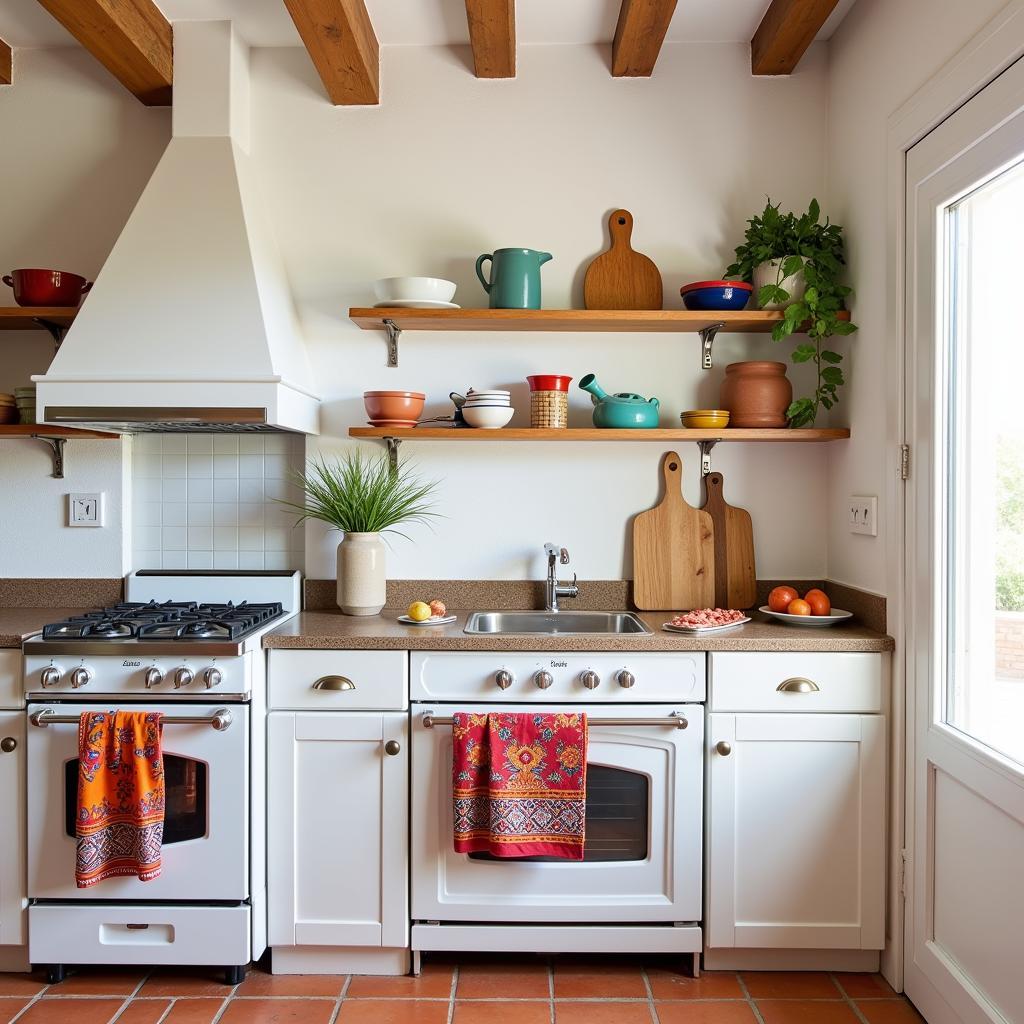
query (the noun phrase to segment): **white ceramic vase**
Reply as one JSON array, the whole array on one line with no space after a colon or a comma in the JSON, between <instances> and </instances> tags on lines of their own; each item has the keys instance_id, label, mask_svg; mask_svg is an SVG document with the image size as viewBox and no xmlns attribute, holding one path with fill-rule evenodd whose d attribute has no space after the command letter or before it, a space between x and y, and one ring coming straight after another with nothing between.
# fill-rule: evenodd
<instances>
[{"instance_id":1,"label":"white ceramic vase","mask_svg":"<svg viewBox=\"0 0 1024 1024\"><path fill-rule=\"evenodd\" d=\"M790 298L787 303L769 303L759 308L769 310L777 310L784 309L788 302L800 301L804 296L806 289L806 279L803 270L778 282L778 275L780 266L783 261L778 259L764 262L754 268L753 275L754 294L755 298L760 294L760 289L765 285L778 283L783 289L789 293Z\"/></svg>"},{"instance_id":2,"label":"white ceramic vase","mask_svg":"<svg viewBox=\"0 0 1024 1024\"><path fill-rule=\"evenodd\" d=\"M386 603L385 547L379 532L357 533L346 533L337 550L337 604L346 615L377 615Z\"/></svg>"}]
</instances>

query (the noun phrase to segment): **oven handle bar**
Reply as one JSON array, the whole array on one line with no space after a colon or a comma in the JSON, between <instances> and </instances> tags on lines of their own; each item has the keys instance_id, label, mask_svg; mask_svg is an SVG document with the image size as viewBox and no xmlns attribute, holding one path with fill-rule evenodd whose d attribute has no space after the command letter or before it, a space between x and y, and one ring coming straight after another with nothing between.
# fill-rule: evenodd
<instances>
[{"instance_id":1,"label":"oven handle bar","mask_svg":"<svg viewBox=\"0 0 1024 1024\"><path fill-rule=\"evenodd\" d=\"M215 731L225 731L230 727L233 721L233 715L229 709L220 708L211 715L163 715L162 724L203 724L210 725ZM80 720L80 715L60 715L50 709L42 709L30 714L29 720L33 726L44 728L52 724L78 724Z\"/></svg>"},{"instance_id":2,"label":"oven handle bar","mask_svg":"<svg viewBox=\"0 0 1024 1024\"><path fill-rule=\"evenodd\" d=\"M685 716L674 712L671 716L658 718L588 718L588 727L620 727L633 726L684 729L688 727L688 721ZM452 726L455 720L451 717L437 716L429 712L422 714L422 724L424 728L431 728L443 726Z\"/></svg>"}]
</instances>

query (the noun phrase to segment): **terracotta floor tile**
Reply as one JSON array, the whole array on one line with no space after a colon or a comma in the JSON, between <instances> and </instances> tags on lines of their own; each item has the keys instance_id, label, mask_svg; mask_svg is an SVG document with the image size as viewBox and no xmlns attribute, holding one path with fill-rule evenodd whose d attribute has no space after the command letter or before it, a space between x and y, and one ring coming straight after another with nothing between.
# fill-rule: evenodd
<instances>
[{"instance_id":1,"label":"terracotta floor tile","mask_svg":"<svg viewBox=\"0 0 1024 1024\"><path fill-rule=\"evenodd\" d=\"M68 976L65 981L53 987L50 994L55 995L119 995L126 996L132 994L148 972L144 970L131 970L123 971L99 968L85 968Z\"/></svg>"},{"instance_id":2,"label":"terracotta floor tile","mask_svg":"<svg viewBox=\"0 0 1024 1024\"><path fill-rule=\"evenodd\" d=\"M342 992L347 976L343 975L274 975L263 971L251 970L246 979L235 991L235 996L309 996L338 997Z\"/></svg>"},{"instance_id":3,"label":"terracotta floor tile","mask_svg":"<svg viewBox=\"0 0 1024 1024\"><path fill-rule=\"evenodd\" d=\"M218 1024L327 1024L334 1012L335 1003L329 1000L293 998L231 1000ZM179 1004L175 1004L168 1024L180 1024L173 1015Z\"/></svg>"},{"instance_id":4,"label":"terracotta floor tile","mask_svg":"<svg viewBox=\"0 0 1024 1024\"><path fill-rule=\"evenodd\" d=\"M550 1002L518 1002L512 1001L498 1002L479 1001L456 1003L452 1024L550 1024ZM642 1024L650 1024L649 1019Z\"/></svg>"},{"instance_id":5,"label":"terracotta floor tile","mask_svg":"<svg viewBox=\"0 0 1024 1024\"><path fill-rule=\"evenodd\" d=\"M179 998L175 1002L168 1016L162 1024L210 1024L224 1004L224 999L208 998ZM136 1001L129 1005L135 1005Z\"/></svg>"},{"instance_id":6,"label":"terracotta floor tile","mask_svg":"<svg viewBox=\"0 0 1024 1024\"><path fill-rule=\"evenodd\" d=\"M117 1024L156 1024L167 1009L171 1004L171 1000L164 999L141 1000L137 999L132 1001L117 1020Z\"/></svg>"},{"instance_id":7,"label":"terracotta floor tile","mask_svg":"<svg viewBox=\"0 0 1024 1024\"><path fill-rule=\"evenodd\" d=\"M39 1000L28 1008L23 1016L19 1018L18 1024L70 1024L107 1024L124 1003L122 999L60 999L55 998Z\"/></svg>"},{"instance_id":8,"label":"terracotta floor tile","mask_svg":"<svg viewBox=\"0 0 1024 1024\"><path fill-rule=\"evenodd\" d=\"M499 962L492 963L473 963L460 967L456 995L458 999L519 997L523 999L548 998L550 993L549 986L549 973L546 965L520 962Z\"/></svg>"},{"instance_id":9,"label":"terracotta floor tile","mask_svg":"<svg viewBox=\"0 0 1024 1024\"><path fill-rule=\"evenodd\" d=\"M895 998L896 994L889 984L880 974L854 973L836 973L834 978L847 995L853 999L862 998Z\"/></svg>"},{"instance_id":10,"label":"terracotta floor tile","mask_svg":"<svg viewBox=\"0 0 1024 1024\"><path fill-rule=\"evenodd\" d=\"M598 963L587 965L582 964L567 966L556 964L554 971L554 990L556 999L571 998L647 998L648 994L639 966L621 968Z\"/></svg>"},{"instance_id":11,"label":"terracotta floor tile","mask_svg":"<svg viewBox=\"0 0 1024 1024\"><path fill-rule=\"evenodd\" d=\"M186 996L195 997L204 996L225 998L231 994L233 989L221 981L221 972L208 971L202 968L156 971L148 978L139 994L143 996Z\"/></svg>"},{"instance_id":12,"label":"terracotta floor tile","mask_svg":"<svg viewBox=\"0 0 1024 1024\"><path fill-rule=\"evenodd\" d=\"M29 999L21 997L0 997L0 1024L7 1024L29 1003Z\"/></svg>"},{"instance_id":13,"label":"terracotta floor tile","mask_svg":"<svg viewBox=\"0 0 1024 1024\"><path fill-rule=\"evenodd\" d=\"M756 1004L765 1024L858 1024L858 1018L847 1002L835 1002L811 999L807 1000L784 998L775 1000L757 1000Z\"/></svg>"},{"instance_id":14,"label":"terracotta floor tile","mask_svg":"<svg viewBox=\"0 0 1024 1024\"><path fill-rule=\"evenodd\" d=\"M740 999L744 997L735 972L705 972L697 979L669 970L649 968L647 973L655 1000L708 999Z\"/></svg>"},{"instance_id":15,"label":"terracotta floor tile","mask_svg":"<svg viewBox=\"0 0 1024 1024\"><path fill-rule=\"evenodd\" d=\"M588 1003L555 1002L555 1024L652 1024L649 1002L625 1003L620 1002ZM509 1018L510 1024L513 1019Z\"/></svg>"},{"instance_id":16,"label":"terracotta floor tile","mask_svg":"<svg viewBox=\"0 0 1024 1024\"><path fill-rule=\"evenodd\" d=\"M353 976L346 994L346 998L373 997L396 997L445 998L450 997L454 968L452 964L429 963L424 965L419 977L406 976L400 977Z\"/></svg>"},{"instance_id":17,"label":"terracotta floor tile","mask_svg":"<svg viewBox=\"0 0 1024 1024\"><path fill-rule=\"evenodd\" d=\"M392 1001L380 1000L346 1001L342 1004L336 1024L447 1024L449 1003L441 1001L398 1000ZM242 1024L242 1019L232 1022L222 1018L221 1024Z\"/></svg>"},{"instance_id":18,"label":"terracotta floor tile","mask_svg":"<svg viewBox=\"0 0 1024 1024\"><path fill-rule=\"evenodd\" d=\"M39 993L46 985L44 976L40 973L29 974L25 973L0 973L0 996L23 996L30 997Z\"/></svg>"},{"instance_id":19,"label":"terracotta floor tile","mask_svg":"<svg viewBox=\"0 0 1024 1024\"><path fill-rule=\"evenodd\" d=\"M856 1004L859 1010L870 1024L920 1024L924 1020L914 1007L906 1000L902 998L874 1001L869 1000L863 1001L857 1000Z\"/></svg>"},{"instance_id":20,"label":"terracotta floor tile","mask_svg":"<svg viewBox=\"0 0 1024 1024\"><path fill-rule=\"evenodd\" d=\"M678 1002L660 1002L656 1004L657 1014L661 1024L754 1024L756 1018L748 1002L742 1001L720 1002Z\"/></svg>"},{"instance_id":21,"label":"terracotta floor tile","mask_svg":"<svg viewBox=\"0 0 1024 1024\"><path fill-rule=\"evenodd\" d=\"M742 972L742 978L751 996L756 999L760 998L841 999L842 995L827 974L818 972Z\"/></svg>"}]
</instances>

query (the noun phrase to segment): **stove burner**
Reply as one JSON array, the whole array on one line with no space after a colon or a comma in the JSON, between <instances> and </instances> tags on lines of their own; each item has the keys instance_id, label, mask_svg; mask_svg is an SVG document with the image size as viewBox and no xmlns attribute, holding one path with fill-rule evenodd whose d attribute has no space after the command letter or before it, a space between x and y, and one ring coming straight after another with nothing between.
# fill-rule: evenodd
<instances>
[{"instance_id":1,"label":"stove burner","mask_svg":"<svg viewBox=\"0 0 1024 1024\"><path fill-rule=\"evenodd\" d=\"M147 603L128 602L44 626L42 639L88 639L115 642L127 639L171 639L175 640L238 639L247 635L262 624L280 616L283 611L281 603L253 604L243 602L237 605L232 603L158 602L151 601Z\"/></svg>"}]
</instances>

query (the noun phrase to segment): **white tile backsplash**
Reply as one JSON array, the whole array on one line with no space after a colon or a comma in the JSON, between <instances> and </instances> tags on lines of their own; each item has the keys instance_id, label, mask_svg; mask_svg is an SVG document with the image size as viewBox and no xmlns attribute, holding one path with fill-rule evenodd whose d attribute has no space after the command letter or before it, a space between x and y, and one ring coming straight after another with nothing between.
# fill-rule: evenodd
<instances>
[{"instance_id":1,"label":"white tile backsplash","mask_svg":"<svg viewBox=\"0 0 1024 1024\"><path fill-rule=\"evenodd\" d=\"M285 434L137 434L133 448L133 561L136 568L195 569L302 569L304 561L304 529L294 529L295 516L279 505L277 500L301 501L301 492L292 477L304 467L305 437Z\"/></svg>"}]
</instances>

